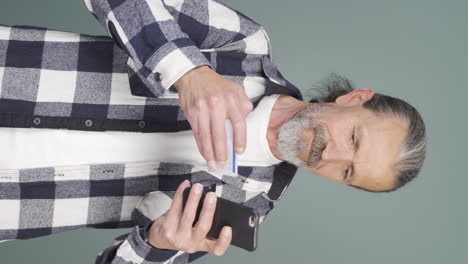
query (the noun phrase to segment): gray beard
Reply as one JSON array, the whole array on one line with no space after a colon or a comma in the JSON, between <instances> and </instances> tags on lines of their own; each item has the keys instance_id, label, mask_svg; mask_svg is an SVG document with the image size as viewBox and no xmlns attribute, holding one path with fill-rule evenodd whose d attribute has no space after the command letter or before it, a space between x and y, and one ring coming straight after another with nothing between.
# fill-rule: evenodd
<instances>
[{"instance_id":1,"label":"gray beard","mask_svg":"<svg viewBox=\"0 0 468 264\"><path fill-rule=\"evenodd\" d=\"M306 107L295 115L289 120L283 124L280 128L278 139L278 149L284 160L298 167L305 167L316 168L321 159L322 152L326 146L323 127L318 123L313 120L313 116L321 111L321 106L317 104L313 104ZM314 129L314 137L312 145L312 149L307 161L300 159L297 152L302 152L307 150L307 143L302 142L299 136L305 129Z\"/></svg>"}]
</instances>

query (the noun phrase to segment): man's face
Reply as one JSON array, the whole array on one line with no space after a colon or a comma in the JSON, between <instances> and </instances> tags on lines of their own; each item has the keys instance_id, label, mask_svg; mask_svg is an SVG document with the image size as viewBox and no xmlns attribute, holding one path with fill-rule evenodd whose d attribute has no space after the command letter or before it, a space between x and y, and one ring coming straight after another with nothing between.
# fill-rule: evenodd
<instances>
[{"instance_id":1,"label":"man's face","mask_svg":"<svg viewBox=\"0 0 468 264\"><path fill-rule=\"evenodd\" d=\"M335 103L310 104L281 126L279 136L278 147L283 159L306 170L335 181L375 191L382 191L392 189L396 183L394 165L397 160L407 132L407 125L396 117L379 116L361 106L369 98L347 94L342 98L338 98ZM358 90L353 92L360 94Z\"/></svg>"}]
</instances>

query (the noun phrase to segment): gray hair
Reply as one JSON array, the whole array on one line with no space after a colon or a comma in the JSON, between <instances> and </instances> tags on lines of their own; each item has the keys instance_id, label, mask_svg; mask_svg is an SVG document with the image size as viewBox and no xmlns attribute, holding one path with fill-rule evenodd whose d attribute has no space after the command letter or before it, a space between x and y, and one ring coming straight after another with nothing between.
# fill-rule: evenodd
<instances>
[{"instance_id":1,"label":"gray hair","mask_svg":"<svg viewBox=\"0 0 468 264\"><path fill-rule=\"evenodd\" d=\"M376 93L373 97L363 104L363 107L370 110L378 115L387 115L397 117L406 122L408 126L408 133L406 137L401 150L399 159L395 165L397 180L396 185L391 189L383 192L388 192L393 191L403 186L412 180L418 175L426 157L426 138L425 125L421 116L417 110L409 104L403 100L382 94ZM354 90L352 82L348 79L335 73L332 73L313 89L321 94L308 102L334 102L340 96L348 93Z\"/></svg>"}]
</instances>

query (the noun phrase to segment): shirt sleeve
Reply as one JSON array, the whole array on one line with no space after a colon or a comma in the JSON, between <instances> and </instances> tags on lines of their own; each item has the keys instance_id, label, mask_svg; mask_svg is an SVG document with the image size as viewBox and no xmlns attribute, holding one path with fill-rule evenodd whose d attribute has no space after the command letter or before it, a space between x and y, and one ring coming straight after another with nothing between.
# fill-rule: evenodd
<instances>
[{"instance_id":1,"label":"shirt sleeve","mask_svg":"<svg viewBox=\"0 0 468 264\"><path fill-rule=\"evenodd\" d=\"M190 254L182 251L159 249L149 244L147 240L147 235L153 221L165 213L170 207L172 201L172 197L175 192L167 192L155 191L145 195L144 199L139 203L132 214L132 219L136 225L129 234L123 235L115 239L111 246L100 253L96 259L96 264L138 264L142 263L146 264L175 263L189 263L208 253L204 252L198 252Z\"/></svg>"},{"instance_id":2,"label":"shirt sleeve","mask_svg":"<svg viewBox=\"0 0 468 264\"><path fill-rule=\"evenodd\" d=\"M261 26L239 12L229 8L222 4L212 0L84 0L87 7L101 23L114 39L118 45L128 53L131 59L128 64L129 68L134 71L155 96L159 96L171 87L176 80L195 67L202 65L211 66L210 62L202 52L203 50L226 47L258 32Z\"/></svg>"},{"instance_id":3,"label":"shirt sleeve","mask_svg":"<svg viewBox=\"0 0 468 264\"><path fill-rule=\"evenodd\" d=\"M177 263L182 264L189 263L207 254L207 252L198 252L190 254L182 251L157 249L147 242L147 233L153 221L149 219L155 219L164 213L169 207L171 200L169 196L160 191L156 191L149 194L135 210L133 216L135 223L146 223L137 225L130 233L116 239L112 246L103 251L96 259L96 264L135 264L146 263L144 264ZM264 193L249 193L250 199L241 203L247 206L252 207L259 216L259 222L262 223L269 212L273 209L274 205L273 201L265 198ZM160 207L154 207L156 203Z\"/></svg>"},{"instance_id":4,"label":"shirt sleeve","mask_svg":"<svg viewBox=\"0 0 468 264\"><path fill-rule=\"evenodd\" d=\"M158 249L150 245L146 240L147 231L150 226L150 224L143 227L136 227L128 234L116 239L114 245L101 252L99 256L96 259L96 264L148 264L183 263L190 263L208 253L206 252L198 252L190 254L182 251Z\"/></svg>"}]
</instances>

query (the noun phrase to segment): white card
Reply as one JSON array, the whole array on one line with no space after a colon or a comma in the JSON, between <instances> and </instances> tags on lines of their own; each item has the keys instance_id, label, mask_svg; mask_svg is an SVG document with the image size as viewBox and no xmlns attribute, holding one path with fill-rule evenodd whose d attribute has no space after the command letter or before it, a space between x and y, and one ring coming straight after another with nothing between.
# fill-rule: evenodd
<instances>
[{"instance_id":1,"label":"white card","mask_svg":"<svg viewBox=\"0 0 468 264\"><path fill-rule=\"evenodd\" d=\"M236 176L238 171L237 160L237 158L233 143L233 131L232 126L229 120L226 120L226 132L227 150L228 158L225 166L212 169L208 169L209 172L211 172L223 175Z\"/></svg>"}]
</instances>

